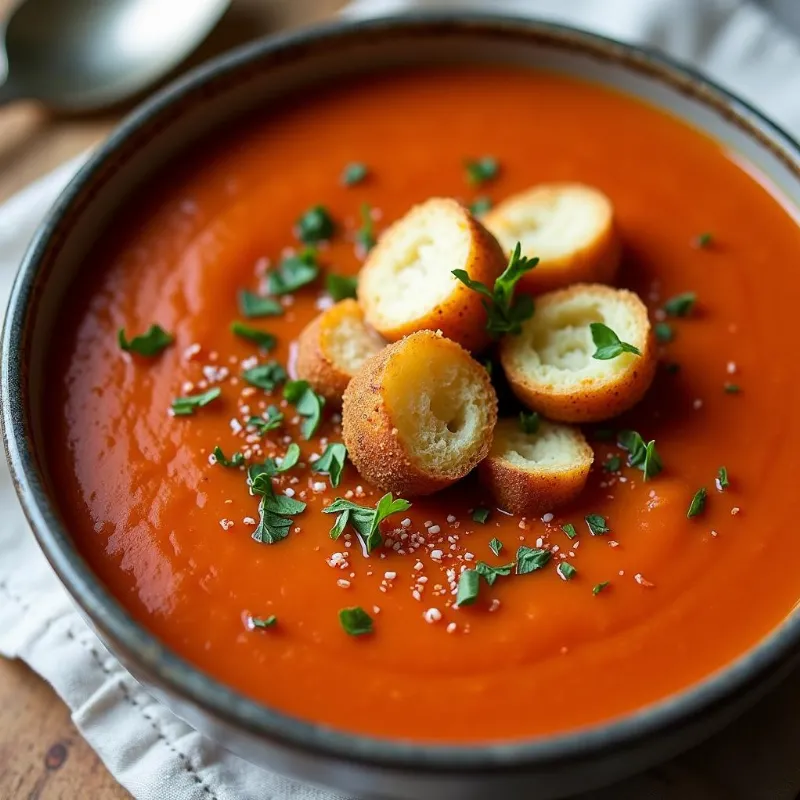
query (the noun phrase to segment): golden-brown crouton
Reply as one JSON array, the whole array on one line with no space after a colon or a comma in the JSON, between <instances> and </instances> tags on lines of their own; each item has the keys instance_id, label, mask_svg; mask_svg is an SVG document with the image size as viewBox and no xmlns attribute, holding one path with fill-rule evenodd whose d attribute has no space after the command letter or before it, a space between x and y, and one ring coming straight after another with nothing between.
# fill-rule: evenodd
<instances>
[{"instance_id":1,"label":"golden-brown crouton","mask_svg":"<svg viewBox=\"0 0 800 800\"><path fill-rule=\"evenodd\" d=\"M335 407L340 407L344 390L352 377L367 359L385 346L386 342L364 322L363 312L355 300L347 299L335 304L320 314L303 330L298 339L296 369L297 377L308 381L313 389Z\"/></svg>"},{"instance_id":2,"label":"golden-brown crouton","mask_svg":"<svg viewBox=\"0 0 800 800\"><path fill-rule=\"evenodd\" d=\"M614 220L613 206L608 198L597 189L579 183L554 183L539 185L504 200L484 216L483 221L489 231L494 234L505 251L510 255L519 241L523 255L540 258L538 266L523 276L520 283L520 289L537 294L568 286L578 282L611 283L616 275L621 255L621 244Z\"/></svg>"},{"instance_id":3,"label":"golden-brown crouton","mask_svg":"<svg viewBox=\"0 0 800 800\"><path fill-rule=\"evenodd\" d=\"M389 346L368 360L350 382L344 394L342 418L343 437L351 460L365 480L378 488L408 496L431 494L466 476L488 453L497 416L497 399L486 369L475 361L461 346L437 333L421 331Z\"/></svg>"},{"instance_id":4,"label":"golden-brown crouton","mask_svg":"<svg viewBox=\"0 0 800 800\"><path fill-rule=\"evenodd\" d=\"M523 432L518 419L505 419L499 421L495 429L494 439L489 455L477 468L481 483L488 488L499 507L520 515L533 515L548 512L570 501L579 495L585 486L594 457L593 451L578 428L542 420L534 433Z\"/></svg>"},{"instance_id":5,"label":"golden-brown crouton","mask_svg":"<svg viewBox=\"0 0 800 800\"><path fill-rule=\"evenodd\" d=\"M504 337L499 346L500 359L512 390L525 405L551 419L569 422L584 422L608 419L630 408L640 400L652 382L656 366L656 349L646 308L634 293L597 284L581 284L538 297L534 316L524 323L521 335ZM637 348L641 355L625 352L606 360L593 358L596 350L591 327L592 323L603 323L622 341Z\"/></svg>"},{"instance_id":6,"label":"golden-brown crouton","mask_svg":"<svg viewBox=\"0 0 800 800\"><path fill-rule=\"evenodd\" d=\"M487 344L486 313L479 295L451 275L454 269L464 269L472 279L492 287L495 280L505 267L506 260L497 241L462 205L452 199L434 198L414 207L386 230L367 258L359 278L358 298L369 324L388 340L395 341L418 330L440 330L446 337L475 352Z\"/></svg>"}]
</instances>

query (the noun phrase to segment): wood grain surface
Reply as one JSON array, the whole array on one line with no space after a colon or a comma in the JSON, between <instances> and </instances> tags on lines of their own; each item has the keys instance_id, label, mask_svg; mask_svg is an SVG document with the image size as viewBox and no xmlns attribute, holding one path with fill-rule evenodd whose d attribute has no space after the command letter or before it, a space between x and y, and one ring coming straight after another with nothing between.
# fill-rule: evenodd
<instances>
[{"instance_id":1,"label":"wood grain surface","mask_svg":"<svg viewBox=\"0 0 800 800\"><path fill-rule=\"evenodd\" d=\"M70 719L69 712L46 683L20 663L0 660L0 800L114 800L131 797L114 780L80 736ZM134 104L99 114L79 117L55 116L34 103L20 102L0 109L0 202L59 164L100 141ZM319 20L332 15L344 4L344 0L233 0L231 8L215 30L182 70L244 41L279 30ZM15 0L0 0L0 20L4 19Z\"/></svg>"}]
</instances>

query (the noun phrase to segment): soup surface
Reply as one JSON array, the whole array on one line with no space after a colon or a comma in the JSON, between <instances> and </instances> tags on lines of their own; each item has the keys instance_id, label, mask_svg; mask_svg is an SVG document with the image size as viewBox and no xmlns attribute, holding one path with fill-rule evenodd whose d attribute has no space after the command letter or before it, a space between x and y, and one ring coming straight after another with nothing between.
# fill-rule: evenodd
<instances>
[{"instance_id":1,"label":"soup surface","mask_svg":"<svg viewBox=\"0 0 800 800\"><path fill-rule=\"evenodd\" d=\"M287 103L199 148L131 202L96 250L58 325L49 386L49 457L62 512L88 562L131 614L182 656L231 687L292 715L355 732L419 740L463 742L545 735L617 717L690 686L746 651L792 611L800 595L800 538L794 534L798 380L795 369L798 226L783 207L728 151L682 124L630 98L556 75L485 68L410 72L360 80ZM294 405L241 379L242 370L277 359L292 374L293 343L301 329L328 303L324 273L355 275L364 257L356 241L363 204L369 204L376 234L415 203L432 196L501 198L539 182L569 180L596 185L612 199L626 249L619 284L639 292L656 320L666 299L690 290L698 299L690 315L670 321L674 340L660 345L661 368L645 400L623 418L585 429L596 455L587 488L577 503L539 520L501 514L472 477L383 523L384 545L365 557L354 535L331 540L332 518L321 510L337 496L372 506L380 497L348 463L338 488L304 464L341 436L339 416L325 408L319 433L306 442ZM269 355L231 332L240 289L256 292L287 248L298 248L295 221L317 203L328 208L339 229L319 250L320 279L282 298L283 315L246 321L278 338ZM258 498L250 495L244 466L225 468L211 456L215 445L252 463L284 454L290 441L301 446L301 465L280 475L279 487L308 503L286 538L272 545L257 542ZM520 545L549 549L554 557L544 570L499 578L471 607L455 608L454 582L463 565L509 563ZM656 441L664 471L647 483L605 431L631 428ZM157 321L176 341L153 359L122 352L116 333L142 333ZM373 634L348 637L337 611L359 605L374 618ZM222 394L187 417L170 414L173 398L217 387ZM500 174L479 186L468 183L463 161L487 155L496 157ZM274 404L286 415L282 426L261 436L246 421ZM368 166L367 178L346 186L341 171L352 161ZM709 491L703 513L687 519L687 507L701 486ZM603 515L610 532L592 537L584 517ZM577 571L565 581L555 568L563 558ZM275 625L254 629L252 620L274 617ZM479 507L491 511L485 524L472 519ZM729 486L716 483L720 466L727 469ZM574 524L573 540L561 528Z\"/></svg>"}]
</instances>

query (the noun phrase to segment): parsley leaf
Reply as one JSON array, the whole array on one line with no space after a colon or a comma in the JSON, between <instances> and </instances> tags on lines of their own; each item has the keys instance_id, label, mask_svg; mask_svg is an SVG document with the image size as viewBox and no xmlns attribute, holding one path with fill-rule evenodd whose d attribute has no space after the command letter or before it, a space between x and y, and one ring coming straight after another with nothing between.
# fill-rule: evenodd
<instances>
[{"instance_id":1,"label":"parsley leaf","mask_svg":"<svg viewBox=\"0 0 800 800\"><path fill-rule=\"evenodd\" d=\"M118 344L123 351L132 352L145 357L153 357L159 354L174 341L174 337L156 324L153 324L145 334L134 336L129 342L126 338L124 328L118 329Z\"/></svg>"},{"instance_id":2,"label":"parsley leaf","mask_svg":"<svg viewBox=\"0 0 800 800\"><path fill-rule=\"evenodd\" d=\"M319 275L319 268L316 251L312 248L306 248L299 253L284 257L275 269L269 272L267 276L267 288L271 295L280 295L290 293L314 281Z\"/></svg>"},{"instance_id":3,"label":"parsley leaf","mask_svg":"<svg viewBox=\"0 0 800 800\"><path fill-rule=\"evenodd\" d=\"M591 356L598 360L609 360L617 357L623 353L629 353L639 356L641 355L640 350L636 347L620 340L616 333L603 323L597 322L592 322L590 328L593 342L597 348L596 352Z\"/></svg>"},{"instance_id":4,"label":"parsley leaf","mask_svg":"<svg viewBox=\"0 0 800 800\"><path fill-rule=\"evenodd\" d=\"M717 488L720 492L729 487L729 480L727 471L726 467L722 466L719 469L717 474L716 483Z\"/></svg>"},{"instance_id":5,"label":"parsley leaf","mask_svg":"<svg viewBox=\"0 0 800 800\"><path fill-rule=\"evenodd\" d=\"M696 247L702 249L710 247L713 243L713 235L709 232L703 232L698 235L695 240L694 243Z\"/></svg>"},{"instance_id":6,"label":"parsley leaf","mask_svg":"<svg viewBox=\"0 0 800 800\"><path fill-rule=\"evenodd\" d=\"M566 581L570 580L577 574L577 570L572 565L565 561L561 561L558 565L556 569L557 572L562 579Z\"/></svg>"},{"instance_id":7,"label":"parsley leaf","mask_svg":"<svg viewBox=\"0 0 800 800\"><path fill-rule=\"evenodd\" d=\"M482 184L495 178L499 172L499 165L496 159L491 156L485 156L475 159L466 159L464 163L468 183L473 186Z\"/></svg>"},{"instance_id":8,"label":"parsley leaf","mask_svg":"<svg viewBox=\"0 0 800 800\"><path fill-rule=\"evenodd\" d=\"M285 399L294 404L299 415L305 418L301 426L301 431L305 440L310 440L320 425L325 399L313 391L307 381L301 380L290 381L285 385L283 395Z\"/></svg>"},{"instance_id":9,"label":"parsley leaf","mask_svg":"<svg viewBox=\"0 0 800 800\"><path fill-rule=\"evenodd\" d=\"M219 464L224 467L232 468L241 466L244 462L244 456L240 451L233 454L230 460L226 458L222 450L218 444L212 452L215 459L215 463Z\"/></svg>"},{"instance_id":10,"label":"parsley leaf","mask_svg":"<svg viewBox=\"0 0 800 800\"><path fill-rule=\"evenodd\" d=\"M606 581L597 584L593 586L592 592L594 596L598 595L610 585L610 581Z\"/></svg>"},{"instance_id":11,"label":"parsley leaf","mask_svg":"<svg viewBox=\"0 0 800 800\"><path fill-rule=\"evenodd\" d=\"M296 233L299 239L305 244L313 244L320 241L330 239L335 231L334 221L325 207L321 205L315 205L302 214L296 224Z\"/></svg>"},{"instance_id":12,"label":"parsley leaf","mask_svg":"<svg viewBox=\"0 0 800 800\"><path fill-rule=\"evenodd\" d=\"M247 290L240 290L237 296L240 313L247 318L255 318L269 316L279 316L283 314L283 307L278 301L271 297L264 297Z\"/></svg>"},{"instance_id":13,"label":"parsley leaf","mask_svg":"<svg viewBox=\"0 0 800 800\"><path fill-rule=\"evenodd\" d=\"M259 330L238 321L231 322L230 328L233 333L238 336L254 342L261 349L268 351L274 348L277 342L276 338L273 334Z\"/></svg>"},{"instance_id":14,"label":"parsley leaf","mask_svg":"<svg viewBox=\"0 0 800 800\"><path fill-rule=\"evenodd\" d=\"M328 293L331 297L336 302L349 298L356 298L357 294L358 278L355 276L345 276L333 274L328 274L326 278L326 288Z\"/></svg>"},{"instance_id":15,"label":"parsley leaf","mask_svg":"<svg viewBox=\"0 0 800 800\"><path fill-rule=\"evenodd\" d=\"M637 431L625 430L619 433L617 439L619 446L628 451L628 465L634 467L639 467L643 472L645 481L654 477L662 471L663 465L660 457L655 448L655 439L645 444L643 439Z\"/></svg>"},{"instance_id":16,"label":"parsley leaf","mask_svg":"<svg viewBox=\"0 0 800 800\"><path fill-rule=\"evenodd\" d=\"M355 240L362 255L369 253L376 243L376 238L374 234L373 223L370 206L364 202L360 208L362 224L355 234Z\"/></svg>"},{"instance_id":17,"label":"parsley leaf","mask_svg":"<svg viewBox=\"0 0 800 800\"><path fill-rule=\"evenodd\" d=\"M671 342L674 338L674 331L671 325L665 322L657 322L654 327L654 331L656 339L659 343L665 344Z\"/></svg>"},{"instance_id":18,"label":"parsley leaf","mask_svg":"<svg viewBox=\"0 0 800 800\"><path fill-rule=\"evenodd\" d=\"M473 604L477 598L479 593L479 576L477 570L467 569L460 574L457 590L456 605L460 607Z\"/></svg>"},{"instance_id":19,"label":"parsley leaf","mask_svg":"<svg viewBox=\"0 0 800 800\"><path fill-rule=\"evenodd\" d=\"M481 216L490 210L493 204L491 199L486 196L479 196L468 206L470 213L474 216Z\"/></svg>"},{"instance_id":20,"label":"parsley leaf","mask_svg":"<svg viewBox=\"0 0 800 800\"><path fill-rule=\"evenodd\" d=\"M740 393L741 389L739 385L731 383L725 383L724 388L725 393L732 394L736 394Z\"/></svg>"},{"instance_id":21,"label":"parsley leaf","mask_svg":"<svg viewBox=\"0 0 800 800\"><path fill-rule=\"evenodd\" d=\"M339 443L332 443L327 445L326 449L319 459L311 465L312 471L317 473L329 475L330 485L335 488L339 485L347 454L346 445Z\"/></svg>"},{"instance_id":22,"label":"parsley leaf","mask_svg":"<svg viewBox=\"0 0 800 800\"><path fill-rule=\"evenodd\" d=\"M257 481L262 475L270 478L282 472L286 472L298 463L300 455L300 447L295 443L290 443L279 464L277 458L266 458L262 464L251 464L248 469L248 477L252 485L253 494L272 493L272 482L264 479Z\"/></svg>"},{"instance_id":23,"label":"parsley leaf","mask_svg":"<svg viewBox=\"0 0 800 800\"><path fill-rule=\"evenodd\" d=\"M475 508L472 514L472 519L477 522L481 524L485 524L488 519L490 514L490 509L479 507Z\"/></svg>"},{"instance_id":24,"label":"parsley leaf","mask_svg":"<svg viewBox=\"0 0 800 800\"><path fill-rule=\"evenodd\" d=\"M493 538L489 543L489 547L495 556L499 555L503 548L503 543L499 540L497 538Z\"/></svg>"},{"instance_id":25,"label":"parsley leaf","mask_svg":"<svg viewBox=\"0 0 800 800\"><path fill-rule=\"evenodd\" d=\"M488 564L482 561L478 561L475 569L476 573L484 578L489 586L492 586L498 577L505 576L509 576L515 565L514 562L496 567Z\"/></svg>"},{"instance_id":26,"label":"parsley leaf","mask_svg":"<svg viewBox=\"0 0 800 800\"><path fill-rule=\"evenodd\" d=\"M271 615L265 618L261 618L251 617L250 620L251 624L254 629L263 629L271 627L277 624L277 618L275 615Z\"/></svg>"},{"instance_id":27,"label":"parsley leaf","mask_svg":"<svg viewBox=\"0 0 800 800\"><path fill-rule=\"evenodd\" d=\"M359 505L343 498L336 498L327 508L323 509L323 513L340 515L330 532L331 538L336 539L340 536L348 523L352 525L361 539L367 555L381 544L382 538L379 529L380 523L393 514L405 511L411 507L411 502L401 498L394 500L391 493L387 493L377 502L375 509Z\"/></svg>"},{"instance_id":28,"label":"parsley leaf","mask_svg":"<svg viewBox=\"0 0 800 800\"><path fill-rule=\"evenodd\" d=\"M343 629L348 635L357 636L371 634L373 631L373 621L369 614L359 607L342 608L338 613L340 624Z\"/></svg>"},{"instance_id":29,"label":"parsley leaf","mask_svg":"<svg viewBox=\"0 0 800 800\"><path fill-rule=\"evenodd\" d=\"M622 461L618 455L613 455L602 465L604 471L612 473L616 472L620 469Z\"/></svg>"},{"instance_id":30,"label":"parsley leaf","mask_svg":"<svg viewBox=\"0 0 800 800\"><path fill-rule=\"evenodd\" d=\"M687 317L692 310L696 302L696 294L693 292L687 292L675 296L666 301L663 308L667 315L671 317Z\"/></svg>"},{"instance_id":31,"label":"parsley leaf","mask_svg":"<svg viewBox=\"0 0 800 800\"><path fill-rule=\"evenodd\" d=\"M692 518L701 514L704 512L707 498L707 490L704 488L699 488L693 497L687 511L687 518Z\"/></svg>"},{"instance_id":32,"label":"parsley leaf","mask_svg":"<svg viewBox=\"0 0 800 800\"><path fill-rule=\"evenodd\" d=\"M281 425L284 419L283 413L274 405L270 405L267 409L267 415L266 419L261 416L253 416L249 417L246 424L255 428L260 435L263 435L269 431L276 429Z\"/></svg>"},{"instance_id":33,"label":"parsley leaf","mask_svg":"<svg viewBox=\"0 0 800 800\"><path fill-rule=\"evenodd\" d=\"M218 387L214 387L200 394L187 396L176 398L172 401L171 408L175 416L186 416L194 414L196 409L206 406L221 395L221 389Z\"/></svg>"},{"instance_id":34,"label":"parsley leaf","mask_svg":"<svg viewBox=\"0 0 800 800\"><path fill-rule=\"evenodd\" d=\"M367 166L360 162L351 162L346 165L341 176L341 183L346 186L350 186L358 184L365 180L369 172Z\"/></svg>"},{"instance_id":35,"label":"parsley leaf","mask_svg":"<svg viewBox=\"0 0 800 800\"><path fill-rule=\"evenodd\" d=\"M530 573L543 568L549 561L551 557L551 551L538 548L531 548L523 545L518 548L516 559L516 574L521 575Z\"/></svg>"},{"instance_id":36,"label":"parsley leaf","mask_svg":"<svg viewBox=\"0 0 800 800\"><path fill-rule=\"evenodd\" d=\"M577 532L573 524L567 523L561 526L562 531L567 535L569 539L573 539L577 537Z\"/></svg>"},{"instance_id":37,"label":"parsley leaf","mask_svg":"<svg viewBox=\"0 0 800 800\"><path fill-rule=\"evenodd\" d=\"M527 434L535 434L538 432L540 425L540 415L536 412L527 413L521 411L519 416L520 422L520 427L523 432Z\"/></svg>"},{"instance_id":38,"label":"parsley leaf","mask_svg":"<svg viewBox=\"0 0 800 800\"><path fill-rule=\"evenodd\" d=\"M603 516L595 514L590 514L585 517L585 520L589 528L591 535L595 536L604 534L609 532L610 528L607 525L606 520Z\"/></svg>"},{"instance_id":39,"label":"parsley leaf","mask_svg":"<svg viewBox=\"0 0 800 800\"><path fill-rule=\"evenodd\" d=\"M269 392L273 391L276 387L287 379L287 374L283 367L275 361L256 366L246 370L242 374L242 378L248 383Z\"/></svg>"},{"instance_id":40,"label":"parsley leaf","mask_svg":"<svg viewBox=\"0 0 800 800\"><path fill-rule=\"evenodd\" d=\"M524 294L514 298L515 287L520 278L538 264L538 258L528 258L521 255L521 247L518 243L504 272L496 279L492 291L480 281L473 280L464 269L453 270L452 274L469 288L483 295L482 303L487 313L487 330L494 339L508 333L517 335L521 332L523 323L534 314L534 302L532 296Z\"/></svg>"},{"instance_id":41,"label":"parsley leaf","mask_svg":"<svg viewBox=\"0 0 800 800\"><path fill-rule=\"evenodd\" d=\"M267 495L263 495L259 504L259 511L260 519L257 527L251 537L257 542L265 544L274 544L288 537L293 522L291 518L267 511L264 507Z\"/></svg>"}]
</instances>

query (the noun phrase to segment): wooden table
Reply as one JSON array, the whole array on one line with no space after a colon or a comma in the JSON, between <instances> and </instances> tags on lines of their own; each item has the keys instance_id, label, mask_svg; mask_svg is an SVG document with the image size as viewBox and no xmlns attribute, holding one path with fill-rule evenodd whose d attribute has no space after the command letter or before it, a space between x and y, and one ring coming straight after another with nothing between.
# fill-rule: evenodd
<instances>
[{"instance_id":1,"label":"wooden table","mask_svg":"<svg viewBox=\"0 0 800 800\"><path fill-rule=\"evenodd\" d=\"M113 779L94 753L81 738L70 719L69 712L47 685L21 663L0 660L0 798L36 800L114 800L131 797ZM0 110L0 202L62 162L102 140L129 107L86 117L58 117L31 103L19 103ZM270 32L318 20L331 15L344 4L344 0L233 0L230 11L188 64L194 64L239 43ZM0 0L1 20L16 0Z\"/></svg>"}]
</instances>

